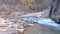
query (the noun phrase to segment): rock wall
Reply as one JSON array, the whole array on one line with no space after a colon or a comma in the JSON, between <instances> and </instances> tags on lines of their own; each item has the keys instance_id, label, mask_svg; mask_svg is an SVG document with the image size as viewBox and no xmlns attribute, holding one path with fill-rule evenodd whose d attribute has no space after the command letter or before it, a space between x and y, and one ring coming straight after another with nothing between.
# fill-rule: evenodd
<instances>
[{"instance_id":1,"label":"rock wall","mask_svg":"<svg viewBox=\"0 0 60 34\"><path fill-rule=\"evenodd\" d=\"M60 19L60 0L52 0L52 4L50 12L50 19L51 17L54 21L59 22L60 22L58 19Z\"/></svg>"}]
</instances>

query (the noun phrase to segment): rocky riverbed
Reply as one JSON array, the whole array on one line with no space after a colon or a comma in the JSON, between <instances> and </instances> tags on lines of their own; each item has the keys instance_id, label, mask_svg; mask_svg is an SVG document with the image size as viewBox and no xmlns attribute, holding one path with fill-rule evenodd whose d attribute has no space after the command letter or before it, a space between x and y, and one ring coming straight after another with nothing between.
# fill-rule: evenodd
<instances>
[{"instance_id":1,"label":"rocky riverbed","mask_svg":"<svg viewBox=\"0 0 60 34\"><path fill-rule=\"evenodd\" d=\"M53 28L50 28L36 23L34 23L34 26L33 27L27 27L26 30L24 31L24 34L60 34L60 31L57 30L54 30ZM12 23L11 20L8 20L8 19L7 20L6 19L2 19L2 18L0 20L1 23L0 23L0 26L4 26L4 27L2 27L2 28L0 27L0 32L1 34L14 34L15 32L16 34L20 34L18 32L16 32L16 27L18 29L19 26L18 23L24 23L18 20L15 24L15 20L12 20ZM10 27L13 26L13 28ZM5 21L7 21L6 23ZM30 23L28 22L28 23ZM10 24L8 25L8 24ZM18 22L19 21L19 22ZM5 22L5 23L4 22ZM32 23L32 22L31 22ZM1 25L2 24L2 25ZM10 25L10 26L9 25ZM6 27L5 27L6 26ZM8 26L9 26L9 27Z\"/></svg>"}]
</instances>

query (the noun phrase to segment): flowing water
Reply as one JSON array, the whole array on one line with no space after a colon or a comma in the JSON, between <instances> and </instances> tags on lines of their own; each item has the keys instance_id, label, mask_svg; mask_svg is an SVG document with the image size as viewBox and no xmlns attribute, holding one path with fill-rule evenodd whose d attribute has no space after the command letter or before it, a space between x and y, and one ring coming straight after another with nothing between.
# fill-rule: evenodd
<instances>
[{"instance_id":1,"label":"flowing water","mask_svg":"<svg viewBox=\"0 0 60 34\"><path fill-rule=\"evenodd\" d=\"M42 18L32 17L29 17L25 18L25 21L28 22L33 22L31 21L36 22L38 23L34 25L36 26L29 28L28 29L25 33L26 34L60 34L60 24L55 23L55 22L48 18Z\"/></svg>"}]
</instances>

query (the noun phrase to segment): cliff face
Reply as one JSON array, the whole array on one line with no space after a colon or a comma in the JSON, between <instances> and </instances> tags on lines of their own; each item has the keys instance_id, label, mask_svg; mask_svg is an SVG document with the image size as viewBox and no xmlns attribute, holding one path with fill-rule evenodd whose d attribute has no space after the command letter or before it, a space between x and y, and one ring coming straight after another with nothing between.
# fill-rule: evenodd
<instances>
[{"instance_id":1,"label":"cliff face","mask_svg":"<svg viewBox=\"0 0 60 34\"><path fill-rule=\"evenodd\" d=\"M57 22L59 22L60 24L60 0L53 0L52 2L51 11L50 18L51 18ZM53 8L52 9L52 7L53 7Z\"/></svg>"},{"instance_id":2,"label":"cliff face","mask_svg":"<svg viewBox=\"0 0 60 34\"><path fill-rule=\"evenodd\" d=\"M48 9L50 4L50 1L52 0L35 0L35 2L32 8L30 9L27 5L27 0L0 0L0 12L2 10L15 11L22 11L20 12L25 11L26 11L30 12L28 11L33 12L35 9L36 12L40 11L44 9Z\"/></svg>"},{"instance_id":3,"label":"cliff face","mask_svg":"<svg viewBox=\"0 0 60 34\"><path fill-rule=\"evenodd\" d=\"M33 10L34 8L36 12L37 10L37 12L45 10L50 8L51 2L51 0L36 0L36 2L33 7Z\"/></svg>"}]
</instances>

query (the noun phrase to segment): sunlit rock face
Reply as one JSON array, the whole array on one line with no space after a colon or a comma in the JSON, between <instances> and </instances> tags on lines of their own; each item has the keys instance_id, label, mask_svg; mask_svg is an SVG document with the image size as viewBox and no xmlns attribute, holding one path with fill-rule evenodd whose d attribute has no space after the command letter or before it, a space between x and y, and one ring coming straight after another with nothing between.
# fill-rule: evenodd
<instances>
[{"instance_id":1,"label":"sunlit rock face","mask_svg":"<svg viewBox=\"0 0 60 34\"><path fill-rule=\"evenodd\" d=\"M25 13L21 7L21 5L19 3L12 2L12 0L10 0L10 1L8 0L8 1L5 1L5 0L0 0L0 15L1 17L10 17L10 16L12 17L13 15L17 15L19 13L21 15ZM8 2L9 1L9 2ZM9 3L10 2L10 3Z\"/></svg>"},{"instance_id":2,"label":"sunlit rock face","mask_svg":"<svg viewBox=\"0 0 60 34\"><path fill-rule=\"evenodd\" d=\"M22 1L20 0L0 0L1 2L6 3L13 4L17 4Z\"/></svg>"},{"instance_id":3,"label":"sunlit rock face","mask_svg":"<svg viewBox=\"0 0 60 34\"><path fill-rule=\"evenodd\" d=\"M43 10L43 9L49 8L49 5L50 5L50 0L47 0L44 2L44 0L42 1L41 0L36 0L35 4L33 5L32 10L29 9L29 7L27 5L28 4L26 0L0 0L0 6L1 8L0 8L0 11L4 9L4 10L8 10L12 12L12 11L17 11L18 12L19 11L19 12L23 12L23 10L26 10L27 12L36 12L31 10L32 10L36 10L37 13L39 11ZM44 3L43 2L44 2ZM23 6L23 7L22 7Z\"/></svg>"},{"instance_id":4,"label":"sunlit rock face","mask_svg":"<svg viewBox=\"0 0 60 34\"><path fill-rule=\"evenodd\" d=\"M0 0L0 12L4 11L3 12L9 11L7 12L19 12L24 13L24 11L21 4L22 4L22 0Z\"/></svg>"}]
</instances>

